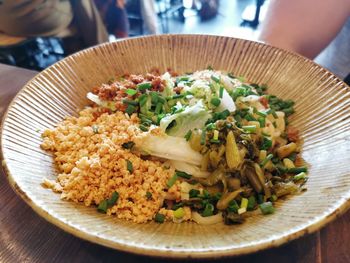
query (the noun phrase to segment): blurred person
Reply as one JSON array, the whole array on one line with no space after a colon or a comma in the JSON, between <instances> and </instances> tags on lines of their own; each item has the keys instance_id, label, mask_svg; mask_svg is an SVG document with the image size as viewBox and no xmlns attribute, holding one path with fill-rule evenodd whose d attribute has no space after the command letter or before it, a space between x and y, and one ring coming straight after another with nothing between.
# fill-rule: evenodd
<instances>
[{"instance_id":1,"label":"blurred person","mask_svg":"<svg viewBox=\"0 0 350 263\"><path fill-rule=\"evenodd\" d=\"M128 37L129 28L129 24L126 10L125 9L125 0L94 0L99 11L107 28L108 32L112 34L118 38L123 38Z\"/></svg>"},{"instance_id":2,"label":"blurred person","mask_svg":"<svg viewBox=\"0 0 350 263\"><path fill-rule=\"evenodd\" d=\"M93 2L89 0L37 0L33 1L29 0L0 0L0 32L10 36L25 37L57 37L62 38L65 51L69 54L83 48L108 41L108 35L97 10Z\"/></svg>"},{"instance_id":3,"label":"blurred person","mask_svg":"<svg viewBox=\"0 0 350 263\"><path fill-rule=\"evenodd\" d=\"M350 0L292 0L271 0L270 6L264 22L259 39L272 45L299 53L311 59L333 72L348 83L350 83L350 17Z\"/></svg>"},{"instance_id":4,"label":"blurred person","mask_svg":"<svg viewBox=\"0 0 350 263\"><path fill-rule=\"evenodd\" d=\"M154 0L126 0L126 7L128 11L138 14L142 19L143 34L157 34L159 33L158 26L158 16L156 11L155 2Z\"/></svg>"}]
</instances>

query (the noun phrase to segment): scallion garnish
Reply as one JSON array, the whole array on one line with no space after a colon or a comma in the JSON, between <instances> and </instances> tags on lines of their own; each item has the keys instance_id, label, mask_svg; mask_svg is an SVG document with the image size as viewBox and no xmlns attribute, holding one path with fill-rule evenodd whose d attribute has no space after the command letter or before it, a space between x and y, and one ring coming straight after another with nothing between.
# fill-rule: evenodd
<instances>
[{"instance_id":1,"label":"scallion garnish","mask_svg":"<svg viewBox=\"0 0 350 263\"><path fill-rule=\"evenodd\" d=\"M214 75L211 75L211 78L214 82L219 83L220 82L220 78Z\"/></svg>"},{"instance_id":2,"label":"scallion garnish","mask_svg":"<svg viewBox=\"0 0 350 263\"><path fill-rule=\"evenodd\" d=\"M174 95L170 98L173 99L180 99L185 97L187 95L183 94L176 94L178 95Z\"/></svg>"},{"instance_id":3,"label":"scallion garnish","mask_svg":"<svg viewBox=\"0 0 350 263\"><path fill-rule=\"evenodd\" d=\"M203 209L202 216L205 217L212 216L214 211L214 207L211 203L207 203L204 210Z\"/></svg>"},{"instance_id":4,"label":"scallion garnish","mask_svg":"<svg viewBox=\"0 0 350 263\"><path fill-rule=\"evenodd\" d=\"M189 141L192 135L192 130L189 130L185 135L184 138L187 140L185 141Z\"/></svg>"},{"instance_id":5,"label":"scallion garnish","mask_svg":"<svg viewBox=\"0 0 350 263\"><path fill-rule=\"evenodd\" d=\"M210 103L216 107L218 107L220 105L221 101L219 98L215 97L213 97L210 102L212 102Z\"/></svg>"},{"instance_id":6,"label":"scallion garnish","mask_svg":"<svg viewBox=\"0 0 350 263\"><path fill-rule=\"evenodd\" d=\"M100 202L98 206L97 210L102 213L106 213L108 208L108 205L107 200L104 200Z\"/></svg>"},{"instance_id":7,"label":"scallion garnish","mask_svg":"<svg viewBox=\"0 0 350 263\"><path fill-rule=\"evenodd\" d=\"M214 140L218 140L219 135L219 131L218 130L214 130L213 138Z\"/></svg>"},{"instance_id":8,"label":"scallion garnish","mask_svg":"<svg viewBox=\"0 0 350 263\"><path fill-rule=\"evenodd\" d=\"M272 146L272 140L269 139L265 137L263 137L263 140L261 146L260 145L260 150L267 150L271 148Z\"/></svg>"},{"instance_id":9,"label":"scallion garnish","mask_svg":"<svg viewBox=\"0 0 350 263\"><path fill-rule=\"evenodd\" d=\"M248 121L258 121L249 113L248 113L244 116L244 120L245 119Z\"/></svg>"},{"instance_id":10,"label":"scallion garnish","mask_svg":"<svg viewBox=\"0 0 350 263\"><path fill-rule=\"evenodd\" d=\"M260 125L261 128L265 127L265 118L263 117L258 117L258 121Z\"/></svg>"},{"instance_id":11,"label":"scallion garnish","mask_svg":"<svg viewBox=\"0 0 350 263\"><path fill-rule=\"evenodd\" d=\"M297 167L293 168L287 169L287 173L297 174L302 173L302 172L307 173L307 167Z\"/></svg>"},{"instance_id":12,"label":"scallion garnish","mask_svg":"<svg viewBox=\"0 0 350 263\"><path fill-rule=\"evenodd\" d=\"M127 99L123 99L123 103L126 104L133 105L134 106L138 106L139 104L139 102L137 101Z\"/></svg>"},{"instance_id":13,"label":"scallion garnish","mask_svg":"<svg viewBox=\"0 0 350 263\"><path fill-rule=\"evenodd\" d=\"M200 143L201 145L205 145L206 141L206 131L207 130L203 129L201 134Z\"/></svg>"},{"instance_id":14,"label":"scallion garnish","mask_svg":"<svg viewBox=\"0 0 350 263\"><path fill-rule=\"evenodd\" d=\"M247 198L242 198L241 201L241 206L239 207L243 208L247 208L248 206L248 202L249 202Z\"/></svg>"},{"instance_id":15,"label":"scallion garnish","mask_svg":"<svg viewBox=\"0 0 350 263\"><path fill-rule=\"evenodd\" d=\"M264 111L257 111L256 114L260 116L265 118L267 115L268 114Z\"/></svg>"},{"instance_id":16,"label":"scallion garnish","mask_svg":"<svg viewBox=\"0 0 350 263\"><path fill-rule=\"evenodd\" d=\"M253 195L249 197L248 200L247 210L249 211L254 210L256 203L256 199L254 195Z\"/></svg>"},{"instance_id":17,"label":"scallion garnish","mask_svg":"<svg viewBox=\"0 0 350 263\"><path fill-rule=\"evenodd\" d=\"M194 198L198 196L200 193L200 191L196 189L191 189L189 192L189 196L190 198Z\"/></svg>"},{"instance_id":18,"label":"scallion garnish","mask_svg":"<svg viewBox=\"0 0 350 263\"><path fill-rule=\"evenodd\" d=\"M172 187L175 183L178 178L177 174L175 172L175 175L174 175L168 180L166 184L167 184L168 188Z\"/></svg>"},{"instance_id":19,"label":"scallion garnish","mask_svg":"<svg viewBox=\"0 0 350 263\"><path fill-rule=\"evenodd\" d=\"M130 115L135 112L136 108L136 107L130 104L129 103L125 111L127 113Z\"/></svg>"},{"instance_id":20,"label":"scallion garnish","mask_svg":"<svg viewBox=\"0 0 350 263\"><path fill-rule=\"evenodd\" d=\"M112 207L117 201L119 197L119 196L118 192L113 192L111 198L109 199L104 200L99 203L97 210L102 213L106 213L108 208Z\"/></svg>"},{"instance_id":21,"label":"scallion garnish","mask_svg":"<svg viewBox=\"0 0 350 263\"><path fill-rule=\"evenodd\" d=\"M165 216L163 214L157 213L155 216L155 222L159 223L163 223L165 220Z\"/></svg>"},{"instance_id":22,"label":"scallion garnish","mask_svg":"<svg viewBox=\"0 0 350 263\"><path fill-rule=\"evenodd\" d=\"M273 154L269 154L262 162L261 160L260 166L263 167L273 158Z\"/></svg>"},{"instance_id":23,"label":"scallion garnish","mask_svg":"<svg viewBox=\"0 0 350 263\"><path fill-rule=\"evenodd\" d=\"M135 96L133 95L137 94L137 90L131 89L126 89L126 91L125 91L127 95L131 96Z\"/></svg>"},{"instance_id":24,"label":"scallion garnish","mask_svg":"<svg viewBox=\"0 0 350 263\"><path fill-rule=\"evenodd\" d=\"M141 131L147 132L148 130L148 129L144 124L140 124L139 127Z\"/></svg>"},{"instance_id":25,"label":"scallion garnish","mask_svg":"<svg viewBox=\"0 0 350 263\"><path fill-rule=\"evenodd\" d=\"M230 201L227 209L230 213L231 212L237 213L239 208L239 207L236 201L235 200L231 200L233 201Z\"/></svg>"},{"instance_id":26,"label":"scallion garnish","mask_svg":"<svg viewBox=\"0 0 350 263\"><path fill-rule=\"evenodd\" d=\"M150 94L151 98L151 102L155 105L158 103L158 99L159 97L157 92L151 92Z\"/></svg>"},{"instance_id":27,"label":"scallion garnish","mask_svg":"<svg viewBox=\"0 0 350 263\"><path fill-rule=\"evenodd\" d=\"M220 86L219 91L219 98L223 99L221 98L223 98L224 87L222 86Z\"/></svg>"},{"instance_id":28,"label":"scallion garnish","mask_svg":"<svg viewBox=\"0 0 350 263\"><path fill-rule=\"evenodd\" d=\"M246 132L251 133L255 133L257 128L256 127L255 125L248 125L246 126L242 126L242 129Z\"/></svg>"},{"instance_id":29,"label":"scallion garnish","mask_svg":"<svg viewBox=\"0 0 350 263\"><path fill-rule=\"evenodd\" d=\"M127 160L126 159L127 169L131 174L133 171L133 165L131 161Z\"/></svg>"},{"instance_id":30,"label":"scallion garnish","mask_svg":"<svg viewBox=\"0 0 350 263\"><path fill-rule=\"evenodd\" d=\"M163 106L163 104L159 102L158 102L155 109L155 114L157 114L157 115L161 113Z\"/></svg>"},{"instance_id":31,"label":"scallion garnish","mask_svg":"<svg viewBox=\"0 0 350 263\"><path fill-rule=\"evenodd\" d=\"M176 171L176 175L179 177L181 177L187 179L191 179L192 176L191 175L186 173L187 172L180 171Z\"/></svg>"},{"instance_id":32,"label":"scallion garnish","mask_svg":"<svg viewBox=\"0 0 350 263\"><path fill-rule=\"evenodd\" d=\"M153 85L149 82L143 82L145 83L141 83L136 86L138 90L143 91L144 91L151 88L152 86Z\"/></svg>"},{"instance_id":33,"label":"scallion garnish","mask_svg":"<svg viewBox=\"0 0 350 263\"><path fill-rule=\"evenodd\" d=\"M212 130L216 129L216 124L214 123L210 123L206 125L206 130Z\"/></svg>"},{"instance_id":34,"label":"scallion garnish","mask_svg":"<svg viewBox=\"0 0 350 263\"><path fill-rule=\"evenodd\" d=\"M136 144L134 142L130 141L129 142L123 143L122 146L124 149L130 149Z\"/></svg>"},{"instance_id":35,"label":"scallion garnish","mask_svg":"<svg viewBox=\"0 0 350 263\"><path fill-rule=\"evenodd\" d=\"M144 106L146 104L147 100L147 95L146 94L142 94L139 98L138 100L139 100L140 107Z\"/></svg>"},{"instance_id":36,"label":"scallion garnish","mask_svg":"<svg viewBox=\"0 0 350 263\"><path fill-rule=\"evenodd\" d=\"M265 215L274 213L275 210L271 202L266 202L261 204L260 203L259 207L262 213L263 214Z\"/></svg>"}]
</instances>

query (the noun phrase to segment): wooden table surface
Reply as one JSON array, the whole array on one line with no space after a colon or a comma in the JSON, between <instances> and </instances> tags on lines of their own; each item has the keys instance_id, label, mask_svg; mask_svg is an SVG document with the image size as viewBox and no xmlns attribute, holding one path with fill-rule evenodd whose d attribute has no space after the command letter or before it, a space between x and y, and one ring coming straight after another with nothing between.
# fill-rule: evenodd
<instances>
[{"instance_id":1,"label":"wooden table surface","mask_svg":"<svg viewBox=\"0 0 350 263\"><path fill-rule=\"evenodd\" d=\"M173 260L147 257L124 253L84 241L65 232L41 218L23 201L16 195L9 185L3 171L0 171L0 262L102 262L173 262ZM350 210L348 212L318 232L303 237L278 248L267 250L246 256L213 260L215 262L281 262L285 263L292 262L334 262L338 263L345 262L350 262ZM8 104L22 86L38 72L36 72L0 64L0 117L2 118Z\"/></svg>"}]
</instances>

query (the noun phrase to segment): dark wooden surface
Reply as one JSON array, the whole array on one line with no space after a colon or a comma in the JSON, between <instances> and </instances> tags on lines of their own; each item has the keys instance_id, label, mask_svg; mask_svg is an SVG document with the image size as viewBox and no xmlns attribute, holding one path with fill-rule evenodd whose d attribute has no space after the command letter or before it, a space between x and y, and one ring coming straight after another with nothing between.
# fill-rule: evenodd
<instances>
[{"instance_id":1,"label":"dark wooden surface","mask_svg":"<svg viewBox=\"0 0 350 263\"><path fill-rule=\"evenodd\" d=\"M40 217L14 193L10 187L4 174L0 170L0 262L128 262L173 262L172 260L140 256L117 251L84 241L69 234L50 224ZM350 211L320 231L303 237L278 248L267 250L246 256L212 260L218 262L281 262L285 263L294 262L319 262L326 263L333 262L337 263L350 262ZM1 119L8 104L18 91L37 72L7 66L0 64L0 116Z\"/></svg>"}]
</instances>

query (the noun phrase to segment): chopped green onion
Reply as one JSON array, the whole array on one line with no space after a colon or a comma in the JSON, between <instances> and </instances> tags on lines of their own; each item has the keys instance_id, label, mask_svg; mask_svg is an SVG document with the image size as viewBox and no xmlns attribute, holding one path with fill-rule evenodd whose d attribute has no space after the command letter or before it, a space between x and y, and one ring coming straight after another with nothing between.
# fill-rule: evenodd
<instances>
[{"instance_id":1,"label":"chopped green onion","mask_svg":"<svg viewBox=\"0 0 350 263\"><path fill-rule=\"evenodd\" d=\"M297 174L302 173L302 172L307 173L307 167L294 167L296 168L291 168L287 170L287 173Z\"/></svg>"},{"instance_id":2,"label":"chopped green onion","mask_svg":"<svg viewBox=\"0 0 350 263\"><path fill-rule=\"evenodd\" d=\"M135 112L136 108L136 107L130 104L129 103L125 111L127 113L130 115Z\"/></svg>"},{"instance_id":3,"label":"chopped green onion","mask_svg":"<svg viewBox=\"0 0 350 263\"><path fill-rule=\"evenodd\" d=\"M124 149L130 149L136 144L134 142L130 141L129 142L123 143L122 146Z\"/></svg>"},{"instance_id":4,"label":"chopped green onion","mask_svg":"<svg viewBox=\"0 0 350 263\"><path fill-rule=\"evenodd\" d=\"M248 198L248 202L247 209L249 211L254 210L254 208L256 204L256 200L255 196L251 196Z\"/></svg>"},{"instance_id":5,"label":"chopped green onion","mask_svg":"<svg viewBox=\"0 0 350 263\"><path fill-rule=\"evenodd\" d=\"M262 213L265 215L274 213L275 210L271 202L267 202L260 204L259 207Z\"/></svg>"},{"instance_id":6,"label":"chopped green onion","mask_svg":"<svg viewBox=\"0 0 350 263\"><path fill-rule=\"evenodd\" d=\"M278 116L275 111L276 110L272 110L271 112L274 118L277 119L278 117Z\"/></svg>"},{"instance_id":7,"label":"chopped green onion","mask_svg":"<svg viewBox=\"0 0 350 263\"><path fill-rule=\"evenodd\" d=\"M143 94L139 97L139 101L140 107L144 106L146 104L147 100L148 99L146 94Z\"/></svg>"},{"instance_id":8,"label":"chopped green onion","mask_svg":"<svg viewBox=\"0 0 350 263\"><path fill-rule=\"evenodd\" d=\"M215 123L209 123L208 125L207 123L206 130L212 130L216 129L216 127Z\"/></svg>"},{"instance_id":9,"label":"chopped green onion","mask_svg":"<svg viewBox=\"0 0 350 263\"><path fill-rule=\"evenodd\" d=\"M258 121L259 123L261 128L265 127L265 118L261 117L258 117Z\"/></svg>"},{"instance_id":10,"label":"chopped green onion","mask_svg":"<svg viewBox=\"0 0 350 263\"><path fill-rule=\"evenodd\" d=\"M219 98L223 98L224 87L222 86L220 86L219 93Z\"/></svg>"},{"instance_id":11,"label":"chopped green onion","mask_svg":"<svg viewBox=\"0 0 350 263\"><path fill-rule=\"evenodd\" d=\"M264 195L260 194L258 194L257 199L258 204L262 204L264 201Z\"/></svg>"},{"instance_id":12,"label":"chopped green onion","mask_svg":"<svg viewBox=\"0 0 350 263\"><path fill-rule=\"evenodd\" d=\"M219 140L211 139L210 142L215 144L219 144L222 142Z\"/></svg>"},{"instance_id":13,"label":"chopped green onion","mask_svg":"<svg viewBox=\"0 0 350 263\"><path fill-rule=\"evenodd\" d=\"M132 89L128 89L125 91L127 95L131 96L135 96L133 95L137 94L137 90Z\"/></svg>"},{"instance_id":14,"label":"chopped green onion","mask_svg":"<svg viewBox=\"0 0 350 263\"><path fill-rule=\"evenodd\" d=\"M187 179L190 179L192 176L191 175L186 173L187 172L177 171L176 170L176 174L179 178L180 177Z\"/></svg>"},{"instance_id":15,"label":"chopped green onion","mask_svg":"<svg viewBox=\"0 0 350 263\"><path fill-rule=\"evenodd\" d=\"M151 101L155 106L158 102L158 97L159 97L157 92L152 92L150 93L151 99Z\"/></svg>"},{"instance_id":16,"label":"chopped green onion","mask_svg":"<svg viewBox=\"0 0 350 263\"><path fill-rule=\"evenodd\" d=\"M163 214L157 213L155 216L155 222L159 223L163 223L165 220L165 216Z\"/></svg>"},{"instance_id":17,"label":"chopped green onion","mask_svg":"<svg viewBox=\"0 0 350 263\"><path fill-rule=\"evenodd\" d=\"M141 83L136 86L138 90L143 91L151 88L152 86L153 85L149 82L143 82L145 83Z\"/></svg>"},{"instance_id":18,"label":"chopped green onion","mask_svg":"<svg viewBox=\"0 0 350 263\"><path fill-rule=\"evenodd\" d=\"M172 206L172 210L177 210L179 208L184 206L185 205L181 202L177 203L176 203Z\"/></svg>"},{"instance_id":19,"label":"chopped green onion","mask_svg":"<svg viewBox=\"0 0 350 263\"><path fill-rule=\"evenodd\" d=\"M245 119L248 121L256 121L256 119L249 113L248 113L244 116L244 120Z\"/></svg>"},{"instance_id":20,"label":"chopped green onion","mask_svg":"<svg viewBox=\"0 0 350 263\"><path fill-rule=\"evenodd\" d=\"M103 201L99 203L97 210L102 213L106 213L108 208L108 205L107 200L103 200Z\"/></svg>"},{"instance_id":21,"label":"chopped green onion","mask_svg":"<svg viewBox=\"0 0 350 263\"><path fill-rule=\"evenodd\" d=\"M157 113L157 115L161 113L163 106L163 104L159 102L158 102L156 106L155 113L156 115Z\"/></svg>"},{"instance_id":22,"label":"chopped green onion","mask_svg":"<svg viewBox=\"0 0 350 263\"><path fill-rule=\"evenodd\" d=\"M211 79L217 83L221 82L220 81L220 78L214 75L211 75Z\"/></svg>"},{"instance_id":23,"label":"chopped green onion","mask_svg":"<svg viewBox=\"0 0 350 263\"><path fill-rule=\"evenodd\" d=\"M221 101L219 98L215 97L214 96L211 100L211 104L217 107L220 105Z\"/></svg>"},{"instance_id":24,"label":"chopped green onion","mask_svg":"<svg viewBox=\"0 0 350 263\"><path fill-rule=\"evenodd\" d=\"M214 211L214 207L211 203L207 203L203 212L202 211L202 216L205 217L212 216Z\"/></svg>"},{"instance_id":25,"label":"chopped green onion","mask_svg":"<svg viewBox=\"0 0 350 263\"><path fill-rule=\"evenodd\" d=\"M278 197L274 194L272 196L271 194L270 200L273 202L277 201Z\"/></svg>"},{"instance_id":26,"label":"chopped green onion","mask_svg":"<svg viewBox=\"0 0 350 263\"><path fill-rule=\"evenodd\" d=\"M145 125L141 124L140 123L139 127L141 131L147 132L148 130L148 129Z\"/></svg>"},{"instance_id":27,"label":"chopped green onion","mask_svg":"<svg viewBox=\"0 0 350 263\"><path fill-rule=\"evenodd\" d=\"M251 133L255 133L257 128L255 125L250 125L246 126L242 126L242 129L246 132Z\"/></svg>"},{"instance_id":28,"label":"chopped green onion","mask_svg":"<svg viewBox=\"0 0 350 263\"><path fill-rule=\"evenodd\" d=\"M170 98L173 99L180 99L185 97L187 95L185 94L176 94L178 95L174 95Z\"/></svg>"},{"instance_id":29,"label":"chopped green onion","mask_svg":"<svg viewBox=\"0 0 350 263\"><path fill-rule=\"evenodd\" d=\"M263 167L273 158L273 154L269 154L262 162L261 160L260 166Z\"/></svg>"},{"instance_id":30,"label":"chopped green onion","mask_svg":"<svg viewBox=\"0 0 350 263\"><path fill-rule=\"evenodd\" d=\"M127 160L126 161L127 165L127 169L131 174L133 171L133 165L131 161Z\"/></svg>"},{"instance_id":31,"label":"chopped green onion","mask_svg":"<svg viewBox=\"0 0 350 263\"><path fill-rule=\"evenodd\" d=\"M201 134L200 143L201 145L205 145L206 141L206 131L207 130L203 129Z\"/></svg>"},{"instance_id":32,"label":"chopped green onion","mask_svg":"<svg viewBox=\"0 0 350 263\"><path fill-rule=\"evenodd\" d=\"M256 114L260 116L265 118L267 115L268 114L264 111L257 111Z\"/></svg>"},{"instance_id":33,"label":"chopped green onion","mask_svg":"<svg viewBox=\"0 0 350 263\"><path fill-rule=\"evenodd\" d=\"M181 219L185 214L185 212L183 208L181 207L178 208L178 209L173 212L174 217L177 219Z\"/></svg>"},{"instance_id":34,"label":"chopped green onion","mask_svg":"<svg viewBox=\"0 0 350 263\"><path fill-rule=\"evenodd\" d=\"M233 201L230 201L227 209L229 212L233 212L237 213L237 212L239 208L239 207L236 201L235 200L231 200Z\"/></svg>"},{"instance_id":35,"label":"chopped green onion","mask_svg":"<svg viewBox=\"0 0 350 263\"><path fill-rule=\"evenodd\" d=\"M214 140L218 140L219 135L219 131L218 130L214 130L213 138Z\"/></svg>"},{"instance_id":36,"label":"chopped green onion","mask_svg":"<svg viewBox=\"0 0 350 263\"><path fill-rule=\"evenodd\" d=\"M147 190L146 195L147 200L150 200L152 197L152 193L148 191Z\"/></svg>"},{"instance_id":37,"label":"chopped green onion","mask_svg":"<svg viewBox=\"0 0 350 263\"><path fill-rule=\"evenodd\" d=\"M98 131L99 127L97 125L93 125L92 127L94 134L98 134Z\"/></svg>"},{"instance_id":38,"label":"chopped green onion","mask_svg":"<svg viewBox=\"0 0 350 263\"><path fill-rule=\"evenodd\" d=\"M302 172L298 174L293 177L293 181L295 181L295 182L300 180L304 180L308 177L307 176L305 172Z\"/></svg>"},{"instance_id":39,"label":"chopped green onion","mask_svg":"<svg viewBox=\"0 0 350 263\"><path fill-rule=\"evenodd\" d=\"M170 178L167 182L166 185L167 183L168 188L172 187L175 183L178 178L178 176L175 172L175 175Z\"/></svg>"},{"instance_id":40,"label":"chopped green onion","mask_svg":"<svg viewBox=\"0 0 350 263\"><path fill-rule=\"evenodd\" d=\"M200 193L200 191L196 189L191 189L189 192L189 196L190 198L194 198L198 196Z\"/></svg>"},{"instance_id":41,"label":"chopped green onion","mask_svg":"<svg viewBox=\"0 0 350 263\"><path fill-rule=\"evenodd\" d=\"M119 197L119 193L117 192L113 192L111 198L107 200L108 207L112 207L117 201Z\"/></svg>"},{"instance_id":42,"label":"chopped green onion","mask_svg":"<svg viewBox=\"0 0 350 263\"><path fill-rule=\"evenodd\" d=\"M138 106L139 104L139 102L137 101L127 99L123 99L123 103L126 104L133 105L134 106Z\"/></svg>"},{"instance_id":43,"label":"chopped green onion","mask_svg":"<svg viewBox=\"0 0 350 263\"><path fill-rule=\"evenodd\" d=\"M261 144L260 150L267 150L271 148L272 146L272 140L269 139L265 137L263 137L262 146Z\"/></svg>"},{"instance_id":44,"label":"chopped green onion","mask_svg":"<svg viewBox=\"0 0 350 263\"><path fill-rule=\"evenodd\" d=\"M184 138L187 140L185 141L189 141L192 135L192 130L189 130L185 135Z\"/></svg>"}]
</instances>

